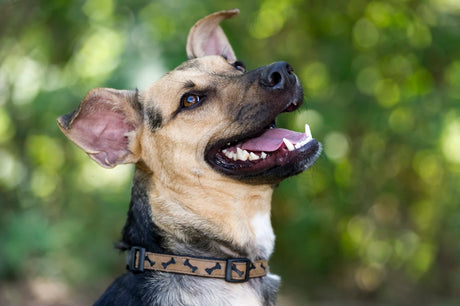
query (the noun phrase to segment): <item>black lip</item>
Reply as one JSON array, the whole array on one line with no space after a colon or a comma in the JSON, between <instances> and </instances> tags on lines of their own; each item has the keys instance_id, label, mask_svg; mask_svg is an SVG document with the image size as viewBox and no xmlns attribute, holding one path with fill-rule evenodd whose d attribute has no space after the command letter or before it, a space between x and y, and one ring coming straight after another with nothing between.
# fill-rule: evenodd
<instances>
[{"instance_id":1,"label":"black lip","mask_svg":"<svg viewBox=\"0 0 460 306\"><path fill-rule=\"evenodd\" d=\"M275 184L283 179L297 174L309 168L315 162L321 151L321 145L317 140L313 139L304 146L294 151L289 151L284 148L269 155L266 159L255 162L243 161L230 161L217 152L215 155L208 156L208 162L219 172L225 175L245 182L261 184Z\"/></svg>"},{"instance_id":2,"label":"black lip","mask_svg":"<svg viewBox=\"0 0 460 306\"><path fill-rule=\"evenodd\" d=\"M253 138L258 136L273 125L276 119L277 115L273 118L268 118L263 124L264 128L258 128L248 133L234 136L230 138L222 139L209 145L205 151L205 160L217 171L227 176L250 183L261 184L267 183L274 184L285 178L299 173L310 167L315 161L321 151L321 145L317 140L313 139L308 143L302 147L293 151L289 151L284 147L274 152L267 152L268 156L266 159L254 161L238 161L229 160L222 152L223 149L233 146L248 139ZM300 106L302 102L295 104L291 102L283 112L294 111Z\"/></svg>"}]
</instances>

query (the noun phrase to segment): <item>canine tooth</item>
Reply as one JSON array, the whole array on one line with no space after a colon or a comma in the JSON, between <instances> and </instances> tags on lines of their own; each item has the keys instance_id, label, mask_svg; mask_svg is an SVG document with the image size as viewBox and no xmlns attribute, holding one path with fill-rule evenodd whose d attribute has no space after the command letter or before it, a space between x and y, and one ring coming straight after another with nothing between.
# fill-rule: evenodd
<instances>
[{"instance_id":1,"label":"canine tooth","mask_svg":"<svg viewBox=\"0 0 460 306\"><path fill-rule=\"evenodd\" d=\"M284 142L286 146L289 151L293 151L295 149L294 145L288 140L289 139L283 138L283 142Z\"/></svg>"},{"instance_id":2,"label":"canine tooth","mask_svg":"<svg viewBox=\"0 0 460 306\"><path fill-rule=\"evenodd\" d=\"M249 160L252 161L260 159L260 157L252 152L249 154Z\"/></svg>"},{"instance_id":3,"label":"canine tooth","mask_svg":"<svg viewBox=\"0 0 460 306\"><path fill-rule=\"evenodd\" d=\"M307 124L305 124L305 134L307 137L307 139L311 139L312 137L311 131L309 125Z\"/></svg>"},{"instance_id":4,"label":"canine tooth","mask_svg":"<svg viewBox=\"0 0 460 306\"><path fill-rule=\"evenodd\" d=\"M261 158L264 159L268 156L267 155L265 152L261 152Z\"/></svg>"},{"instance_id":5,"label":"canine tooth","mask_svg":"<svg viewBox=\"0 0 460 306\"><path fill-rule=\"evenodd\" d=\"M248 151L240 149L241 148L237 148L237 159L244 161L245 161L249 158L249 154L250 155Z\"/></svg>"}]
</instances>

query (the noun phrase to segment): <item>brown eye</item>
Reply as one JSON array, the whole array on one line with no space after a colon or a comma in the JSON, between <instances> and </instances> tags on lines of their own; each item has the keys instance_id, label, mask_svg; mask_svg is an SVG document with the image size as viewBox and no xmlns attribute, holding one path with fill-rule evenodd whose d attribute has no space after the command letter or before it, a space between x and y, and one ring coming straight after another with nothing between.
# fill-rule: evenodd
<instances>
[{"instance_id":1,"label":"brown eye","mask_svg":"<svg viewBox=\"0 0 460 306\"><path fill-rule=\"evenodd\" d=\"M191 107L195 105L196 105L202 101L202 97L198 95L194 94L187 94L183 96L181 101L182 107L187 108Z\"/></svg>"}]
</instances>

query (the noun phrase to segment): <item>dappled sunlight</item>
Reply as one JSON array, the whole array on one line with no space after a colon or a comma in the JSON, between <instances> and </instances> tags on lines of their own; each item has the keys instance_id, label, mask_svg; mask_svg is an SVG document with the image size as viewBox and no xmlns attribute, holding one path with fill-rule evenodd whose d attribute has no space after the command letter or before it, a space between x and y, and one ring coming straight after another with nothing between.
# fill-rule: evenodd
<instances>
[{"instance_id":1,"label":"dappled sunlight","mask_svg":"<svg viewBox=\"0 0 460 306\"><path fill-rule=\"evenodd\" d=\"M73 71L83 78L88 77L105 77L117 67L119 63L121 53L123 49L124 35L108 28L98 27L89 32L81 47L76 53L72 63Z\"/></svg>"},{"instance_id":2,"label":"dappled sunlight","mask_svg":"<svg viewBox=\"0 0 460 306\"><path fill-rule=\"evenodd\" d=\"M120 188L125 185L129 183L132 179L133 167L129 165L120 165L115 168L111 169L107 169L103 168L98 165L93 161L88 159L87 161L83 162L79 171L77 181L82 189L89 191L94 190L107 190L107 188Z\"/></svg>"},{"instance_id":3,"label":"dappled sunlight","mask_svg":"<svg viewBox=\"0 0 460 306\"><path fill-rule=\"evenodd\" d=\"M295 130L300 131L302 131L305 127L305 123L307 123L313 131L318 132L323 128L324 123L324 119L321 114L317 111L309 109L307 110L297 112L295 119Z\"/></svg>"},{"instance_id":4,"label":"dappled sunlight","mask_svg":"<svg viewBox=\"0 0 460 306\"><path fill-rule=\"evenodd\" d=\"M375 27L373 23L366 18L361 18L363 19L358 20L355 25L353 29L353 41L356 47L363 49L370 49L376 46L379 40L379 30Z\"/></svg>"},{"instance_id":5,"label":"dappled sunlight","mask_svg":"<svg viewBox=\"0 0 460 306\"><path fill-rule=\"evenodd\" d=\"M383 79L377 82L375 89L375 94L376 98L380 105L384 107L392 107L400 101L400 92L399 85L393 79L387 78L388 79Z\"/></svg>"},{"instance_id":6,"label":"dappled sunlight","mask_svg":"<svg viewBox=\"0 0 460 306\"><path fill-rule=\"evenodd\" d=\"M16 186L20 184L25 175L25 169L18 159L8 152L0 149L0 186L8 189L12 189L16 187Z\"/></svg>"},{"instance_id":7,"label":"dappled sunlight","mask_svg":"<svg viewBox=\"0 0 460 306\"><path fill-rule=\"evenodd\" d=\"M345 158L349 152L350 148L349 139L348 141L347 136L342 133L337 131L333 131L326 135L324 139L324 150L327 156L332 160L336 161Z\"/></svg>"},{"instance_id":8,"label":"dappled sunlight","mask_svg":"<svg viewBox=\"0 0 460 306\"><path fill-rule=\"evenodd\" d=\"M103 22L109 20L113 18L114 9L114 5L113 0L87 0L82 7L83 12L94 22Z\"/></svg>"},{"instance_id":9,"label":"dappled sunlight","mask_svg":"<svg viewBox=\"0 0 460 306\"><path fill-rule=\"evenodd\" d=\"M449 85L449 93L451 97L456 99L460 99L460 61L453 61L447 68L445 72L445 77L447 85Z\"/></svg>"},{"instance_id":10,"label":"dappled sunlight","mask_svg":"<svg viewBox=\"0 0 460 306\"><path fill-rule=\"evenodd\" d=\"M453 12L460 15L460 3L456 0L429 0L430 4L435 8L440 11L445 12Z\"/></svg>"},{"instance_id":11,"label":"dappled sunlight","mask_svg":"<svg viewBox=\"0 0 460 306\"><path fill-rule=\"evenodd\" d=\"M421 22L417 21L415 21L410 24L409 25L407 29L407 37L410 44L416 48L425 48L431 45L432 39L431 34L429 29L426 25Z\"/></svg>"},{"instance_id":12,"label":"dappled sunlight","mask_svg":"<svg viewBox=\"0 0 460 306\"><path fill-rule=\"evenodd\" d=\"M445 157L448 161L456 164L460 164L460 116L453 119L448 120L442 134L441 141L442 151Z\"/></svg>"},{"instance_id":13,"label":"dappled sunlight","mask_svg":"<svg viewBox=\"0 0 460 306\"><path fill-rule=\"evenodd\" d=\"M6 109L0 106L0 144L5 143L11 140L13 137L15 133L15 129L10 116L6 110Z\"/></svg>"},{"instance_id":14,"label":"dappled sunlight","mask_svg":"<svg viewBox=\"0 0 460 306\"><path fill-rule=\"evenodd\" d=\"M283 1L273 0L263 1L257 15L255 19L251 25L249 31L252 36L257 39L263 39L269 37L278 33L282 28L288 16L288 12L291 4L298 0L287 0Z\"/></svg>"},{"instance_id":15,"label":"dappled sunlight","mask_svg":"<svg viewBox=\"0 0 460 306\"><path fill-rule=\"evenodd\" d=\"M329 74L327 66L321 62L314 62L308 64L303 67L300 73L300 76L302 80L303 84L307 90L307 95L312 97L319 95L327 89L329 85Z\"/></svg>"},{"instance_id":16,"label":"dappled sunlight","mask_svg":"<svg viewBox=\"0 0 460 306\"><path fill-rule=\"evenodd\" d=\"M356 79L356 83L357 87L361 92L366 94L369 95L373 95L376 89L377 85L380 81L382 78L382 76L378 68L373 66L367 66L359 72Z\"/></svg>"},{"instance_id":17,"label":"dappled sunlight","mask_svg":"<svg viewBox=\"0 0 460 306\"><path fill-rule=\"evenodd\" d=\"M36 61L29 57L20 57L12 56L7 59L6 66L10 66L9 69L11 74L9 75L11 84L14 84L14 88L12 98L15 104L21 105L31 103L39 92L43 83L45 72L44 66Z\"/></svg>"},{"instance_id":18,"label":"dappled sunlight","mask_svg":"<svg viewBox=\"0 0 460 306\"><path fill-rule=\"evenodd\" d=\"M185 47L187 30L199 18L213 11L238 7L241 15L222 24L238 56L250 70L275 61L287 60L292 66L304 89L305 102L299 110L279 116L277 126L301 131L308 122L314 138L323 144L323 152L315 164L305 172L281 183L274 193L272 219L277 237L275 253L271 261L275 273L282 274L284 286L302 296L301 301L321 302L340 301L350 304L420 305L434 301L448 305L457 305L460 298L460 187L460 0L367 1L355 0L339 2L284 0L218 2L214 1L169 0L125 2L111 0L59 1L24 1L2 1L0 8L6 12L0 23L0 303L30 305L41 304L60 305L80 292L80 288L98 287L123 269L123 260L117 252L108 251L119 238L128 205L134 166L123 165L110 169L102 168L62 135L56 123L57 117L75 110L90 89L100 87L142 90L186 59ZM87 305L95 300L95 293L83 291L85 296L72 305Z\"/></svg>"},{"instance_id":19,"label":"dappled sunlight","mask_svg":"<svg viewBox=\"0 0 460 306\"><path fill-rule=\"evenodd\" d=\"M392 111L388 119L389 126L391 127L393 131L399 134L401 134L409 132L414 126L415 119L411 110L407 107L398 107Z\"/></svg>"},{"instance_id":20,"label":"dappled sunlight","mask_svg":"<svg viewBox=\"0 0 460 306\"><path fill-rule=\"evenodd\" d=\"M368 291L375 291L381 284L384 278L385 272L383 265L373 264L371 265L363 266L358 268L355 273L355 280L358 286L361 290Z\"/></svg>"}]
</instances>

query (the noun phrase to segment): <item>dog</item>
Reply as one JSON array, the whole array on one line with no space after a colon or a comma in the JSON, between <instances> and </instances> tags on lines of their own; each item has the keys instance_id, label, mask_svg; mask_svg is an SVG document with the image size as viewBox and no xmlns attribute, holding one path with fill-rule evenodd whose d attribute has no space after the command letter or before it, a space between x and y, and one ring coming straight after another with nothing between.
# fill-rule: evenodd
<instances>
[{"instance_id":1,"label":"dog","mask_svg":"<svg viewBox=\"0 0 460 306\"><path fill-rule=\"evenodd\" d=\"M303 101L303 90L291 66L285 62L278 62L249 71L237 58L220 25L223 20L236 16L239 9L216 12L200 20L192 27L188 35L186 49L188 60L162 77L145 90L121 90L98 88L89 91L77 110L58 118L58 124L64 134L101 166L111 168L119 164L131 163L135 164L131 201L119 248L127 252L127 272L115 280L97 301L96 305L274 305L280 281L278 276L269 273L267 262L274 248L274 235L270 220L271 197L274 188L284 179L304 171L314 163L321 151L321 144L312 138L307 125L305 134L275 127L275 120L280 113L295 111Z\"/></svg>"}]
</instances>

